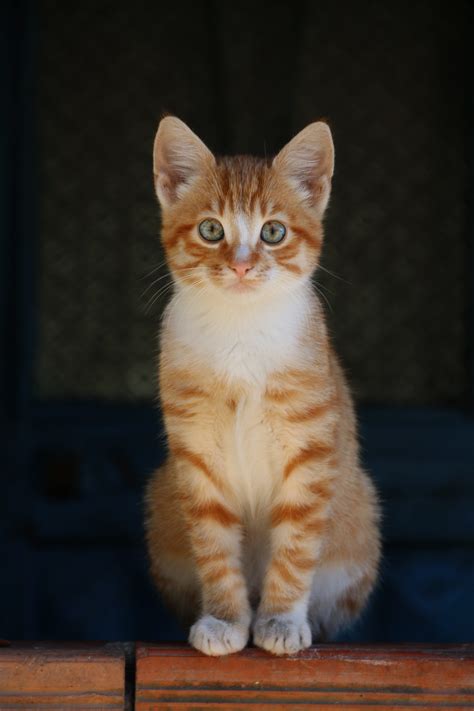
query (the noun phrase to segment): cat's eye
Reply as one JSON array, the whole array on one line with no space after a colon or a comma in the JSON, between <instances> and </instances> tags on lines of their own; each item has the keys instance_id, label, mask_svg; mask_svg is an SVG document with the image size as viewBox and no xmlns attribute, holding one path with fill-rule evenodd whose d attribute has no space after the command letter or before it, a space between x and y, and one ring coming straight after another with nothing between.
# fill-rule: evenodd
<instances>
[{"instance_id":1,"label":"cat's eye","mask_svg":"<svg viewBox=\"0 0 474 711\"><path fill-rule=\"evenodd\" d=\"M269 221L264 224L261 231L261 239L265 242L269 244L277 244L281 242L284 238L286 234L286 230L285 226L281 222L275 221Z\"/></svg>"},{"instance_id":2,"label":"cat's eye","mask_svg":"<svg viewBox=\"0 0 474 711\"><path fill-rule=\"evenodd\" d=\"M224 229L222 225L218 220L214 219L204 219L199 225L199 232L202 238L207 241L214 242L220 241L224 236Z\"/></svg>"}]
</instances>

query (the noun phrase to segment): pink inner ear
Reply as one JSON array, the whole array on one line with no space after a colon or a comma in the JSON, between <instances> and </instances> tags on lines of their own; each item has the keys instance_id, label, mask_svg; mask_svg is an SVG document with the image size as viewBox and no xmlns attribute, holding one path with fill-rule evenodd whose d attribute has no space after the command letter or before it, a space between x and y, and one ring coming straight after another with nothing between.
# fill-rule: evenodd
<instances>
[{"instance_id":1,"label":"pink inner ear","mask_svg":"<svg viewBox=\"0 0 474 711\"><path fill-rule=\"evenodd\" d=\"M306 193L307 199L313 206L318 208L322 214L326 206L329 195L334 163L334 149L330 130L326 123L318 122L306 127L285 146L275 159L275 166L284 174L299 185L301 192Z\"/></svg>"},{"instance_id":2,"label":"pink inner ear","mask_svg":"<svg viewBox=\"0 0 474 711\"><path fill-rule=\"evenodd\" d=\"M172 201L173 197L172 192L172 186L170 181L166 174L160 173L155 176L155 188L158 196L160 200L164 199L166 201Z\"/></svg>"},{"instance_id":3,"label":"pink inner ear","mask_svg":"<svg viewBox=\"0 0 474 711\"><path fill-rule=\"evenodd\" d=\"M303 181L303 184L313 198L312 202L315 203L321 196L324 190L324 177L317 175L309 177L309 175L306 180Z\"/></svg>"},{"instance_id":4,"label":"pink inner ear","mask_svg":"<svg viewBox=\"0 0 474 711\"><path fill-rule=\"evenodd\" d=\"M178 196L177 192L179 184L185 182L184 178L177 173L179 172L174 173L163 168L155 178L155 184L156 190L160 199L164 199L165 201L170 203L176 200Z\"/></svg>"},{"instance_id":5,"label":"pink inner ear","mask_svg":"<svg viewBox=\"0 0 474 711\"><path fill-rule=\"evenodd\" d=\"M175 117L166 117L161 122L155 139L153 155L154 159L155 185L159 200L164 203L171 203L179 198L179 186L184 185L195 175L204 169L204 165L210 165L214 158L212 154L202 141L181 121Z\"/></svg>"}]
</instances>

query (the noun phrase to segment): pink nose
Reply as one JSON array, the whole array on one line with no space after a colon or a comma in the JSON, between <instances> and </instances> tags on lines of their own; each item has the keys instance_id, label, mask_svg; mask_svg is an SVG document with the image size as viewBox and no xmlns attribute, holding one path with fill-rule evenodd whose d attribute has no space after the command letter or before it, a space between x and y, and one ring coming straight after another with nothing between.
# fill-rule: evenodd
<instances>
[{"instance_id":1,"label":"pink nose","mask_svg":"<svg viewBox=\"0 0 474 711\"><path fill-rule=\"evenodd\" d=\"M231 269L235 271L239 278L243 278L247 272L253 268L253 265L249 262L236 262L229 265Z\"/></svg>"}]
</instances>

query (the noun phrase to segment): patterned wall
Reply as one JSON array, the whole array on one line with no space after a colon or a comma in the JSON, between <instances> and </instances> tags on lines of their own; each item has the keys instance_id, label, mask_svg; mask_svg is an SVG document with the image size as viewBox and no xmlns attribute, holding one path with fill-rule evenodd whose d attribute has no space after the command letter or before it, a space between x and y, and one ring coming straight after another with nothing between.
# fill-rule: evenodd
<instances>
[{"instance_id":1,"label":"patterned wall","mask_svg":"<svg viewBox=\"0 0 474 711\"><path fill-rule=\"evenodd\" d=\"M328 301L332 331L359 398L369 403L458 403L466 388L466 192L464 76L464 28L468 3L415 0L409 4L274 2L270 11L258 3L176 2L167 4L102 0L74 4L40 0L39 115L40 246L37 396L43 399L145 400L153 398L157 324L168 293L157 290L168 283L158 242L159 218L151 183L151 147L158 119L165 110L179 114L217 151L272 153L309 121L326 116L333 128L336 145L336 170L323 265L340 279L322 270L317 278Z\"/></svg>"}]
</instances>

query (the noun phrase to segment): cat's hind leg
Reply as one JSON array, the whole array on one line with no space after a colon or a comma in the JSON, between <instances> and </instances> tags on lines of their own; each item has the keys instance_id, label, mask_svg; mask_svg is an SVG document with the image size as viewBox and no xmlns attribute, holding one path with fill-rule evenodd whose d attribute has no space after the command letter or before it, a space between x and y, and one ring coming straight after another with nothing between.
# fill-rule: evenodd
<instances>
[{"instance_id":1,"label":"cat's hind leg","mask_svg":"<svg viewBox=\"0 0 474 711\"><path fill-rule=\"evenodd\" d=\"M365 571L352 563L340 562L319 567L315 573L311 590L308 613L313 636L313 642L332 640L341 629L351 626L357 619L363 610L367 602L375 583L376 575L375 571Z\"/></svg>"},{"instance_id":2,"label":"cat's hind leg","mask_svg":"<svg viewBox=\"0 0 474 711\"><path fill-rule=\"evenodd\" d=\"M180 515L174 483L166 464L155 472L148 485L146 500L147 512L146 531L151 574L165 604L173 609L183 626L188 627L197 619L200 611L200 599L199 586L189 540Z\"/></svg>"}]
</instances>

